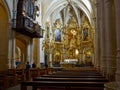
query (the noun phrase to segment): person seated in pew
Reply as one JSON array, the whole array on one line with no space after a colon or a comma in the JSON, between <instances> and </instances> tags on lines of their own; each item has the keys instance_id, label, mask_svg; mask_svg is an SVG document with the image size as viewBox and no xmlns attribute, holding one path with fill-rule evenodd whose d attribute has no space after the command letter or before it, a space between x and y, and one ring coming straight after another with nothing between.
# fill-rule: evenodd
<instances>
[{"instance_id":1,"label":"person seated in pew","mask_svg":"<svg viewBox=\"0 0 120 90\"><path fill-rule=\"evenodd\" d=\"M36 68L36 64L34 62L32 65L32 68Z\"/></svg>"},{"instance_id":2,"label":"person seated in pew","mask_svg":"<svg viewBox=\"0 0 120 90\"><path fill-rule=\"evenodd\" d=\"M45 68L48 69L48 64L45 64Z\"/></svg>"}]
</instances>

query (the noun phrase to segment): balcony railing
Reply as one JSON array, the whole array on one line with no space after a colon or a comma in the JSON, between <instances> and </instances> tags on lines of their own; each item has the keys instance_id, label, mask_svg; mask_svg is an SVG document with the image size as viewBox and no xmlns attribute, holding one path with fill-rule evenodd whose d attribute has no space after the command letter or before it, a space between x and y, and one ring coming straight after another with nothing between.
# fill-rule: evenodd
<instances>
[{"instance_id":1,"label":"balcony railing","mask_svg":"<svg viewBox=\"0 0 120 90\"><path fill-rule=\"evenodd\" d=\"M19 17L17 20L13 20L13 29L18 32L22 34L26 35L33 38L42 38L43 36L43 29L41 29L41 27L37 22L30 18L25 16L23 16Z\"/></svg>"}]
</instances>

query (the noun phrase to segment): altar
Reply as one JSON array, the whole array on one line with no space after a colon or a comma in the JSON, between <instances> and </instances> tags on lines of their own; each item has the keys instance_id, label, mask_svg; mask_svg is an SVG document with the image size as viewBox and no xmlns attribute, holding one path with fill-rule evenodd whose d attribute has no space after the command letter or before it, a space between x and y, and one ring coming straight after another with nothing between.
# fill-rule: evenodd
<instances>
[{"instance_id":1,"label":"altar","mask_svg":"<svg viewBox=\"0 0 120 90\"><path fill-rule=\"evenodd\" d=\"M76 63L77 65L78 60L76 59L66 59L62 62L60 62L60 66L63 68L70 68L75 67Z\"/></svg>"}]
</instances>

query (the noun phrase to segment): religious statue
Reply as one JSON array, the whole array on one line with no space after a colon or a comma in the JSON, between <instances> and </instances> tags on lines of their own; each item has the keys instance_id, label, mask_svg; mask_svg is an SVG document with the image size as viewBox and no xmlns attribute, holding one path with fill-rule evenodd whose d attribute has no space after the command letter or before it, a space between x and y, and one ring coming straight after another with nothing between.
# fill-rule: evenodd
<instances>
[{"instance_id":1,"label":"religious statue","mask_svg":"<svg viewBox=\"0 0 120 90\"><path fill-rule=\"evenodd\" d=\"M86 27L83 31L83 37L84 35L83 40L86 41L88 40L88 29Z\"/></svg>"}]
</instances>

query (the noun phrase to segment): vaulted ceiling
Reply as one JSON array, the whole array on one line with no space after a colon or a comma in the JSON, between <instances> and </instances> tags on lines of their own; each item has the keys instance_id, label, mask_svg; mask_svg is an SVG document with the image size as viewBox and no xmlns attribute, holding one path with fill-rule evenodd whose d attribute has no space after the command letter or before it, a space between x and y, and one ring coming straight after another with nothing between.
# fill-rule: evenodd
<instances>
[{"instance_id":1,"label":"vaulted ceiling","mask_svg":"<svg viewBox=\"0 0 120 90\"><path fill-rule=\"evenodd\" d=\"M70 17L74 17L74 18L78 24L79 25L80 25L82 21L82 17L85 16L86 16L91 24L93 24L93 20L95 12L93 11L95 11L94 7L95 3L96 0L40 0L42 6L41 11L42 9L42 22L44 26L47 21L53 21L50 23L54 23L57 19L59 19L62 21L60 22L66 24Z\"/></svg>"}]
</instances>

